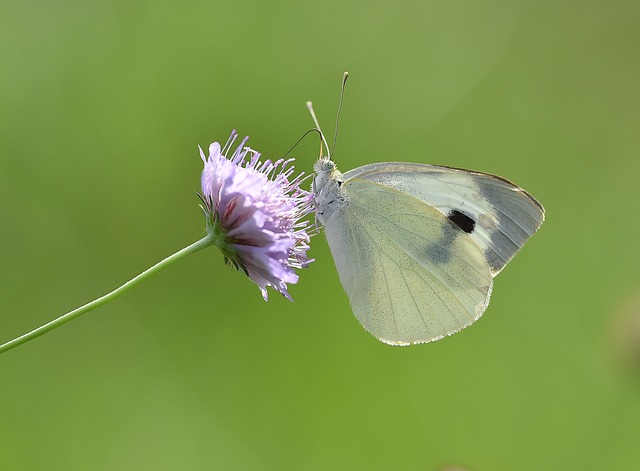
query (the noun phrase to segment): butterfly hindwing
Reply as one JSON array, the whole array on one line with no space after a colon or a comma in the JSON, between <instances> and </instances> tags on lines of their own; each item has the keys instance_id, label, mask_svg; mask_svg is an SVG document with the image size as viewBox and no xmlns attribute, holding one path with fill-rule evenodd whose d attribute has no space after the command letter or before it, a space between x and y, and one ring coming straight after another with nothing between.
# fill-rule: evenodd
<instances>
[{"instance_id":1,"label":"butterfly hindwing","mask_svg":"<svg viewBox=\"0 0 640 471\"><path fill-rule=\"evenodd\" d=\"M433 341L455 332L471 324L481 316L488 303L492 285L492 273L483 251L465 231L438 210L410 194L376 183L370 179L350 178L343 183L342 189L347 198L344 205L325 221L327 238L344 288L357 318L366 329L382 341L390 344L403 345Z\"/></svg>"},{"instance_id":2,"label":"butterfly hindwing","mask_svg":"<svg viewBox=\"0 0 640 471\"><path fill-rule=\"evenodd\" d=\"M343 177L347 181L354 178L367 180L408 194L433 207L468 234L482 250L494 276L502 269L539 227L544 219L544 210L538 201L521 188L500 177L484 173L424 164L406 163L376 163L357 168L345 173Z\"/></svg>"}]
</instances>

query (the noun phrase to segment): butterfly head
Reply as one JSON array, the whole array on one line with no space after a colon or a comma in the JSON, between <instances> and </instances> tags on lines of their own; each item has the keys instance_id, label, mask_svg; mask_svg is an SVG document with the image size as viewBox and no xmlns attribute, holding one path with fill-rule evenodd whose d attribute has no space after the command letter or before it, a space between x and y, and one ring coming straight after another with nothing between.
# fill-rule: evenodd
<instances>
[{"instance_id":1,"label":"butterfly head","mask_svg":"<svg viewBox=\"0 0 640 471\"><path fill-rule=\"evenodd\" d=\"M318 191L325 187L330 182L338 182L338 186L342 181L342 174L336 167L336 163L328 157L323 156L315 163L314 168L316 175L314 179L314 188Z\"/></svg>"},{"instance_id":2,"label":"butterfly head","mask_svg":"<svg viewBox=\"0 0 640 471\"><path fill-rule=\"evenodd\" d=\"M334 171L336 167L334 162L328 157L322 157L315 163L314 168L315 171L318 175L325 174L329 175Z\"/></svg>"}]
</instances>

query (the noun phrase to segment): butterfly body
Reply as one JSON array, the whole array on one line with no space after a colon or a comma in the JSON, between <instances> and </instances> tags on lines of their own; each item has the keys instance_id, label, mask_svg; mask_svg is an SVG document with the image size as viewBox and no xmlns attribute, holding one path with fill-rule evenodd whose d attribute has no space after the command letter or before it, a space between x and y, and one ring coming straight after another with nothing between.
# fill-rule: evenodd
<instances>
[{"instance_id":1,"label":"butterfly body","mask_svg":"<svg viewBox=\"0 0 640 471\"><path fill-rule=\"evenodd\" d=\"M476 321L488 306L494 278L538 228L544 219L544 209L531 195L509 181L493 175L453 168L411 163L381 163L366 165L341 174L329 158L321 158L315 165L316 176L313 183L317 220L323 226L343 286L349 298L353 312L364 328L383 342L394 345L407 345L434 341L456 332Z\"/></svg>"}]
</instances>

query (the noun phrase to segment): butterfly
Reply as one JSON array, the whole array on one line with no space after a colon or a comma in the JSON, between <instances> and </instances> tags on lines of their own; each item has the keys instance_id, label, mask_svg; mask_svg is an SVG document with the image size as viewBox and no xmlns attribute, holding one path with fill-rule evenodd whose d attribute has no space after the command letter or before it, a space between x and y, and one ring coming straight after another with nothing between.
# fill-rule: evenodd
<instances>
[{"instance_id":1,"label":"butterfly","mask_svg":"<svg viewBox=\"0 0 640 471\"><path fill-rule=\"evenodd\" d=\"M414 163L387 162L365 165L342 174L329 156L324 155L314 165L315 175L312 186L317 222L323 227L340 279L355 316L365 329L382 342L392 345L409 345L435 341L457 332L475 322L488 307L494 279L543 223L545 214L543 206L522 188L499 176L451 167ZM313 109L308 105L319 131Z\"/></svg>"}]
</instances>

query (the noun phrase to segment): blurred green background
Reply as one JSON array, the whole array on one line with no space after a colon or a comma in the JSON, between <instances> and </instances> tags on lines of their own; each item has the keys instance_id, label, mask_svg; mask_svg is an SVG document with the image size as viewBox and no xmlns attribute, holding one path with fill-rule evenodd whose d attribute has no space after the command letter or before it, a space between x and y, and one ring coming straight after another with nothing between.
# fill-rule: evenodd
<instances>
[{"instance_id":1,"label":"blurred green background","mask_svg":"<svg viewBox=\"0 0 640 471\"><path fill-rule=\"evenodd\" d=\"M102 294L204 234L197 194L202 163L195 146L226 139L233 127L267 157L280 157L312 124L303 103L311 98L327 135L332 133L342 71L350 71L336 160L342 171L371 162L395 160L451 165L499 174L522 185L547 207L547 222L496 281L492 303L484 317L470 329L437 343L407 348L390 348L363 331L351 313L323 236L313 239L311 255L317 260L291 289L294 304L272 292L267 304L246 277L225 267L214 248L184 260L110 304L0 358L0 469L49 470L442 470L453 466L466 470L640 470L640 256L638 252L640 151L640 2L461 0L455 1L201 2L3 0L0 6L0 261L0 334L3 342ZM319 150L312 136L296 149L297 168L309 173Z\"/></svg>"}]
</instances>

